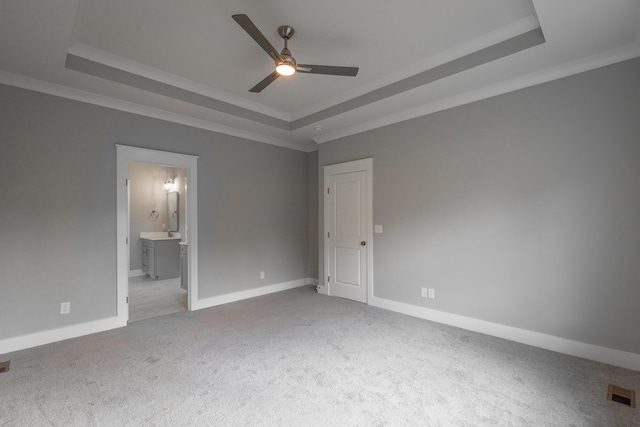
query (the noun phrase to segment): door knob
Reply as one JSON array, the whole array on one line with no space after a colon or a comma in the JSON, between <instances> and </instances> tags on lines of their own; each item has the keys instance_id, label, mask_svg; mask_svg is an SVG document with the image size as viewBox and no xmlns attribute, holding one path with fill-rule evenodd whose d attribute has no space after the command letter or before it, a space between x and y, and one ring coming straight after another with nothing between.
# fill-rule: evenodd
<instances>
[{"instance_id":1,"label":"door knob","mask_svg":"<svg viewBox=\"0 0 640 427\"><path fill-rule=\"evenodd\" d=\"M367 245L366 244L365 240L364 242L363 240L360 244L363 246Z\"/></svg>"}]
</instances>

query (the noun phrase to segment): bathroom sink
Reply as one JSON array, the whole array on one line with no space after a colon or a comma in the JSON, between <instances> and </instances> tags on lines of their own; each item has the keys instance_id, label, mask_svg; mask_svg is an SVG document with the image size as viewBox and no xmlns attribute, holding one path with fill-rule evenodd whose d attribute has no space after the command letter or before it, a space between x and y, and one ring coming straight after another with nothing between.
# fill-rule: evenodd
<instances>
[{"instance_id":1,"label":"bathroom sink","mask_svg":"<svg viewBox=\"0 0 640 427\"><path fill-rule=\"evenodd\" d=\"M181 240L181 234L176 232L170 233L165 231L163 232L140 232L140 239L157 240Z\"/></svg>"}]
</instances>

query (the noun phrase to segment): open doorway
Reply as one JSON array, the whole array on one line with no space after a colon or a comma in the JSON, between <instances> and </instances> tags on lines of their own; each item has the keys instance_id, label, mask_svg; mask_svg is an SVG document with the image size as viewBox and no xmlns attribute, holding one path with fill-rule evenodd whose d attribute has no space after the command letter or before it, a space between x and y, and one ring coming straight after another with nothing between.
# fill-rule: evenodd
<instances>
[{"instance_id":1,"label":"open doorway","mask_svg":"<svg viewBox=\"0 0 640 427\"><path fill-rule=\"evenodd\" d=\"M176 244L181 243L178 255L178 277L166 277L178 283L183 283L186 288L187 298L187 309L194 309L198 291L197 198L197 157L188 155L139 148L120 145L116 145L117 151L117 299L116 307L118 323L124 326L130 319L131 290L128 276L143 273L157 284L161 282L162 276L167 274L161 267L167 267L167 263L160 261L154 255L153 259L156 265L142 265L142 252L140 259L140 268L135 268L138 264L131 263L133 254L142 248L130 237L137 232L130 225L131 190L128 184L130 167L137 165L159 168L164 175L163 181L174 185L178 180L178 173L182 173L184 184L182 191L185 197L174 197L177 202L176 209L171 208L169 194L177 188L161 188L167 198L160 201L154 201L155 205L147 205L148 216L156 222L160 230L138 231L138 237L142 233L150 233L145 236L156 238L147 240L165 243L174 239ZM182 228L183 231L169 231L171 227ZM181 210L184 226L180 227ZM169 255L169 259L175 261L174 255ZM167 208L161 208L166 200ZM174 272L168 274L173 276L176 270L172 267ZM176 224L171 224L174 219Z\"/></svg>"},{"instance_id":2,"label":"open doorway","mask_svg":"<svg viewBox=\"0 0 640 427\"><path fill-rule=\"evenodd\" d=\"M129 240L130 256L128 277L129 313L129 322L187 310L188 306L188 279L185 249L188 249L186 235L187 226L186 215L186 169L152 164L130 162L128 166L129 216Z\"/></svg>"}]
</instances>

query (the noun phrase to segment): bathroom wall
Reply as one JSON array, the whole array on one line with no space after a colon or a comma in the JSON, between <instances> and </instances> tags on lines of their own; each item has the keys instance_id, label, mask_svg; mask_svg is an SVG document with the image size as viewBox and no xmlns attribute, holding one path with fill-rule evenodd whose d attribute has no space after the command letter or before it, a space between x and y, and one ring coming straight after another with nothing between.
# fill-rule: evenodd
<instances>
[{"instance_id":1,"label":"bathroom wall","mask_svg":"<svg viewBox=\"0 0 640 427\"><path fill-rule=\"evenodd\" d=\"M167 192L164 188L164 183L168 176L176 175L175 183L179 196L179 232L184 236L185 226L184 179L186 170L178 168L168 168L163 166L135 163L130 163L128 172L130 196L130 275L140 274L141 264L141 253L142 245L139 236L141 232L157 232L164 231L163 226L168 223L167 204ZM151 215L152 211L158 212L157 219Z\"/></svg>"}]
</instances>

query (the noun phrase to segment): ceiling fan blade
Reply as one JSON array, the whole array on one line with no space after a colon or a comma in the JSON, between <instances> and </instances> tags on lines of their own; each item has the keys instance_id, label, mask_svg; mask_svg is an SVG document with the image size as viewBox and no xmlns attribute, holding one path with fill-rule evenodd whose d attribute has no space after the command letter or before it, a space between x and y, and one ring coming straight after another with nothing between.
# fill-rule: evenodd
<instances>
[{"instance_id":1,"label":"ceiling fan blade","mask_svg":"<svg viewBox=\"0 0 640 427\"><path fill-rule=\"evenodd\" d=\"M319 65L297 64L297 71L304 73L319 74L333 75L344 76L356 76L359 70L359 67L349 67L333 66Z\"/></svg>"},{"instance_id":2,"label":"ceiling fan blade","mask_svg":"<svg viewBox=\"0 0 640 427\"><path fill-rule=\"evenodd\" d=\"M279 77L279 74L275 71L274 71L252 88L248 91L255 93L259 93L260 92Z\"/></svg>"},{"instance_id":3,"label":"ceiling fan blade","mask_svg":"<svg viewBox=\"0 0 640 427\"><path fill-rule=\"evenodd\" d=\"M249 18L246 14L238 14L236 15L232 15L232 18L255 40L269 55L276 63L283 60L281 56L278 52L271 44L255 25Z\"/></svg>"}]
</instances>

